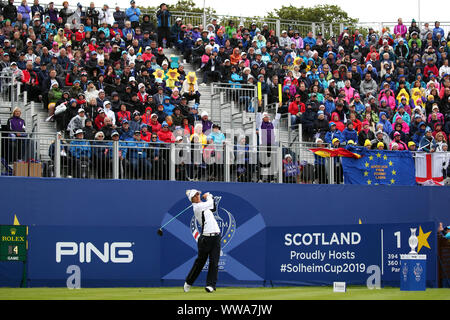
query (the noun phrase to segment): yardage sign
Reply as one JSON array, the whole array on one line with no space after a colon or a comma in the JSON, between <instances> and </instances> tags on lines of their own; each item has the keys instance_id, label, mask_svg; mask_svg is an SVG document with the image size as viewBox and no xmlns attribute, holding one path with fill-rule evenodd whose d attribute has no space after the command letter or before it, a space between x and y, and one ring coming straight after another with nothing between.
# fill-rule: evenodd
<instances>
[{"instance_id":1,"label":"yardage sign","mask_svg":"<svg viewBox=\"0 0 450 320\"><path fill-rule=\"evenodd\" d=\"M28 245L27 240L28 229L27 226L21 225L18 226L14 225L0 225L0 261L26 261Z\"/></svg>"}]
</instances>

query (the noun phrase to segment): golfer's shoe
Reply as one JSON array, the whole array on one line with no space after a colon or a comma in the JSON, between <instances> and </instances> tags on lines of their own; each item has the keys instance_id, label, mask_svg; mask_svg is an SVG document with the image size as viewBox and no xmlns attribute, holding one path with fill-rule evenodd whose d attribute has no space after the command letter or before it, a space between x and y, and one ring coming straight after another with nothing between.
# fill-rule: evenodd
<instances>
[{"instance_id":1,"label":"golfer's shoe","mask_svg":"<svg viewBox=\"0 0 450 320\"><path fill-rule=\"evenodd\" d=\"M190 285L185 282L184 285L184 292L189 292L191 287L191 285Z\"/></svg>"},{"instance_id":2,"label":"golfer's shoe","mask_svg":"<svg viewBox=\"0 0 450 320\"><path fill-rule=\"evenodd\" d=\"M210 293L214 292L214 288L210 286L206 286L208 287L205 287L205 291L209 293Z\"/></svg>"}]
</instances>

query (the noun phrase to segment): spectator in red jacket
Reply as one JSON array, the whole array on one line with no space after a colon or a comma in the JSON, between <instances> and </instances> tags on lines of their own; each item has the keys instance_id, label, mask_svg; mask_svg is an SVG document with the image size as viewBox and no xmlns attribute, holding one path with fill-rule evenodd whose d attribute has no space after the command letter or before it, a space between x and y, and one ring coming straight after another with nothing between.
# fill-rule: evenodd
<instances>
[{"instance_id":1,"label":"spectator in red jacket","mask_svg":"<svg viewBox=\"0 0 450 320\"><path fill-rule=\"evenodd\" d=\"M96 117L94 123L95 121L95 125L97 129L97 130L101 130L103 128L104 124L104 120L106 117L106 115L103 109L101 109L100 108L99 113Z\"/></svg>"},{"instance_id":2,"label":"spectator in red jacket","mask_svg":"<svg viewBox=\"0 0 450 320\"><path fill-rule=\"evenodd\" d=\"M297 122L302 113L304 113L306 109L304 104L301 100L301 96L297 93L294 100L289 104L288 111L291 115L291 121L292 125L298 124L297 123Z\"/></svg>"},{"instance_id":3,"label":"spectator in red jacket","mask_svg":"<svg viewBox=\"0 0 450 320\"><path fill-rule=\"evenodd\" d=\"M424 69L424 73L427 80L429 79L431 73L435 75L436 78L440 77L439 76L439 71L435 64L433 60L433 58L429 57L427 63L427 64Z\"/></svg>"},{"instance_id":4,"label":"spectator in red jacket","mask_svg":"<svg viewBox=\"0 0 450 320\"><path fill-rule=\"evenodd\" d=\"M159 140L165 143L171 143L175 142L175 138L173 134L169 129L169 125L164 121L161 126L161 130L158 131L158 136Z\"/></svg>"},{"instance_id":5,"label":"spectator in red jacket","mask_svg":"<svg viewBox=\"0 0 450 320\"><path fill-rule=\"evenodd\" d=\"M154 113L151 115L151 119L149 125L152 129L153 134L154 133L159 133L157 132L161 129L161 125L158 121L158 115Z\"/></svg>"},{"instance_id":6,"label":"spectator in red jacket","mask_svg":"<svg viewBox=\"0 0 450 320\"><path fill-rule=\"evenodd\" d=\"M341 132L345 129L345 125L344 124L340 119L339 114L337 112L333 112L331 116L331 122L334 122L336 125L336 129L340 131Z\"/></svg>"}]
</instances>

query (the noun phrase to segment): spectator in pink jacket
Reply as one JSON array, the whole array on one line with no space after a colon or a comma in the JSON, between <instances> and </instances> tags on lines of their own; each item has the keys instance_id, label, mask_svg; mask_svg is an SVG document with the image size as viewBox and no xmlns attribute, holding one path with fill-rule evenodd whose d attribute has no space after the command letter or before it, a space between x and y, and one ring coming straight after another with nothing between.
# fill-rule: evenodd
<instances>
[{"instance_id":1,"label":"spectator in pink jacket","mask_svg":"<svg viewBox=\"0 0 450 320\"><path fill-rule=\"evenodd\" d=\"M396 35L396 37L399 33L401 37L404 38L405 38L408 31L407 26L403 24L402 19L403 18L399 18L398 20L398 24L394 27L394 35Z\"/></svg>"},{"instance_id":2,"label":"spectator in pink jacket","mask_svg":"<svg viewBox=\"0 0 450 320\"><path fill-rule=\"evenodd\" d=\"M393 111L396 106L396 101L394 97L394 92L390 89L385 89L381 91L378 97L379 103L383 99L387 101L387 104Z\"/></svg>"},{"instance_id":3,"label":"spectator in pink jacket","mask_svg":"<svg viewBox=\"0 0 450 320\"><path fill-rule=\"evenodd\" d=\"M345 93L345 99L348 105L349 105L354 98L355 94L355 90L351 85L351 84L350 80L346 80L345 83L345 85L343 89Z\"/></svg>"},{"instance_id":4,"label":"spectator in pink jacket","mask_svg":"<svg viewBox=\"0 0 450 320\"><path fill-rule=\"evenodd\" d=\"M401 124L402 126L402 130L405 134L409 134L409 125L403 119L400 115L397 115L396 119L395 117L395 121L392 125L392 127L395 131L395 128L396 124Z\"/></svg>"},{"instance_id":5,"label":"spectator in pink jacket","mask_svg":"<svg viewBox=\"0 0 450 320\"><path fill-rule=\"evenodd\" d=\"M428 117L428 123L431 123L433 119L432 115L433 115L435 112L437 121L443 125L445 121L445 119L444 115L440 112L439 113L439 108L437 103L434 103L432 108L432 112Z\"/></svg>"}]
</instances>

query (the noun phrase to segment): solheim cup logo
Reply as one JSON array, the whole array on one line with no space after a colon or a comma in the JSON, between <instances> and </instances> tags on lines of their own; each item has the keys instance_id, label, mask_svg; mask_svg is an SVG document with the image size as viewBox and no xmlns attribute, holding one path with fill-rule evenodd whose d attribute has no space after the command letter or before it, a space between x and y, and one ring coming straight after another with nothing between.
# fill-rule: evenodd
<instances>
[{"instance_id":1,"label":"solheim cup logo","mask_svg":"<svg viewBox=\"0 0 450 320\"><path fill-rule=\"evenodd\" d=\"M219 205L221 198L220 196L215 196L214 201L216 205L216 210L217 211L213 212L217 222L221 231L221 248L225 248L231 241L236 231L236 222L234 217L231 212L224 208L219 207ZM190 224L192 235L197 242L201 233L201 227L195 217L194 215L191 220ZM221 250L221 256L223 255L223 251Z\"/></svg>"},{"instance_id":2,"label":"solheim cup logo","mask_svg":"<svg viewBox=\"0 0 450 320\"><path fill-rule=\"evenodd\" d=\"M415 266L413 271L415 276L416 281L419 282L421 280L421 276L423 272L423 270L422 266L418 263L416 263L416 266Z\"/></svg>"},{"instance_id":3,"label":"solheim cup logo","mask_svg":"<svg viewBox=\"0 0 450 320\"><path fill-rule=\"evenodd\" d=\"M408 267L406 263L404 263L402 271L403 276L403 280L406 281L407 281Z\"/></svg>"},{"instance_id":4,"label":"solheim cup logo","mask_svg":"<svg viewBox=\"0 0 450 320\"><path fill-rule=\"evenodd\" d=\"M221 279L232 282L239 281L263 281L265 255L253 256L249 260L247 251L242 248L255 247L264 239L263 231L266 226L262 215L253 205L244 198L232 193L213 190L210 190L216 205L216 209L213 213L218 224L221 234L221 249L219 263L219 272L221 272ZM201 227L201 221L197 222L192 211L176 219L166 227L167 236L163 237L161 245L163 252L176 252L180 254L163 256L162 263L163 269L162 280L184 280L198 254L198 247L197 242L202 232ZM168 221L178 213L186 208L186 200L184 196L169 209L162 222ZM203 271L207 271L210 263L206 262Z\"/></svg>"}]
</instances>

